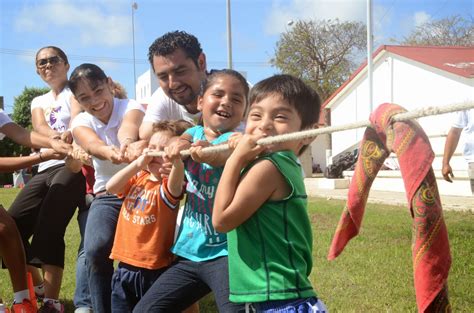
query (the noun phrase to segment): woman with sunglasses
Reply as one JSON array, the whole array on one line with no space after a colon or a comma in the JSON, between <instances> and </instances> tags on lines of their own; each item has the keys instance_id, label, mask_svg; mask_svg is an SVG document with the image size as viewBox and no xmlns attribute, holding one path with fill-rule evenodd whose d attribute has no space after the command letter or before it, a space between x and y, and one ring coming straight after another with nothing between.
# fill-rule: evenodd
<instances>
[{"instance_id":1,"label":"woman with sunglasses","mask_svg":"<svg viewBox=\"0 0 474 313\"><path fill-rule=\"evenodd\" d=\"M65 250L64 236L66 228L77 207L81 207L85 194L85 179L81 172L75 173L65 166L65 160L51 160L40 163L38 174L31 179L20 192L9 209L9 213L15 221L24 244L27 263L31 266L41 267L44 274L44 305L38 312L63 312L65 307L58 301L63 274ZM75 100L68 86L67 74L70 67L66 54L58 47L48 46L40 49L36 55L36 71L42 79L52 89L44 95L34 98L31 104L32 122L34 130L51 138L58 138L71 144L72 138L69 128L70 122L75 115L80 112L80 106Z\"/></svg>"}]
</instances>

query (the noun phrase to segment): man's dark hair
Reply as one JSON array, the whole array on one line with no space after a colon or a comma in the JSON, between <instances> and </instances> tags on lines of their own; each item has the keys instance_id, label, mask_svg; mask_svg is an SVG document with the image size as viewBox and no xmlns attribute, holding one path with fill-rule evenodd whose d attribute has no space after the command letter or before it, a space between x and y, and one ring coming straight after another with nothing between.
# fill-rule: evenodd
<instances>
[{"instance_id":1,"label":"man's dark hair","mask_svg":"<svg viewBox=\"0 0 474 313\"><path fill-rule=\"evenodd\" d=\"M172 32L169 32L158 38L153 42L149 48L148 57L150 63L153 69L153 56L165 56L169 55L173 53L178 49L182 49L188 58L190 58L195 64L198 68L198 59L202 52L201 45L196 37L183 31L176 31Z\"/></svg>"}]
</instances>

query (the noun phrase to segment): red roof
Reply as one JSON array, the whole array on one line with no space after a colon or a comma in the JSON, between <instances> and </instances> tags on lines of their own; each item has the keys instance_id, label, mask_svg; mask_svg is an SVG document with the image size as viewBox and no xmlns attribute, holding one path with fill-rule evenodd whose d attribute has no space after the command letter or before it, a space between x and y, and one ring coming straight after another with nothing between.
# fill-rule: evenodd
<instances>
[{"instance_id":1,"label":"red roof","mask_svg":"<svg viewBox=\"0 0 474 313\"><path fill-rule=\"evenodd\" d=\"M381 45L372 55L373 59L383 51L387 51L436 68L461 76L468 78L474 77L474 47L446 46L407 46ZM366 61L325 101L322 106L323 108L338 94L367 66L367 61Z\"/></svg>"}]
</instances>

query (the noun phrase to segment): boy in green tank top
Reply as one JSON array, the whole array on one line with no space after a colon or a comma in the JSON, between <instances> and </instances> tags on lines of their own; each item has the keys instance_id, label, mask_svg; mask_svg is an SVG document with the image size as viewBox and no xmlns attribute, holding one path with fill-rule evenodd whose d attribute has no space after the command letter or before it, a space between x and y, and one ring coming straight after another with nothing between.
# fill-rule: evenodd
<instances>
[{"instance_id":1,"label":"boy in green tank top","mask_svg":"<svg viewBox=\"0 0 474 313\"><path fill-rule=\"evenodd\" d=\"M235 149L227 161L218 186L214 203L212 220L215 230L227 233L229 261L230 302L246 303L248 312L327 312L325 306L317 297L308 278L312 268L312 233L307 211L307 197L303 181L302 170L297 158L313 139L299 139L266 146L257 145L257 140L266 137L296 132L316 127L319 118L320 100L318 94L299 79L289 75L275 75L260 82L251 89L249 102L250 106L244 135L232 136L228 144Z\"/></svg>"}]
</instances>

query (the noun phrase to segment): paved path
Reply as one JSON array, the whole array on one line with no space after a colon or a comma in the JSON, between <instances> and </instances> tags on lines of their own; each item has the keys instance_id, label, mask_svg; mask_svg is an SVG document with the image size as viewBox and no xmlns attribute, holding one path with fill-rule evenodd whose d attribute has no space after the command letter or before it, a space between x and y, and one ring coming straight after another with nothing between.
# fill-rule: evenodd
<instances>
[{"instance_id":1,"label":"paved path","mask_svg":"<svg viewBox=\"0 0 474 313\"><path fill-rule=\"evenodd\" d=\"M403 206L407 207L408 205L405 193L388 191L383 191L371 190L369 194L368 203L378 203ZM459 196L441 196L441 200L444 210L470 211L474 213L474 196L467 197ZM328 199L332 199L347 200L348 189L327 189L315 188L307 185L308 196L321 197Z\"/></svg>"}]
</instances>

